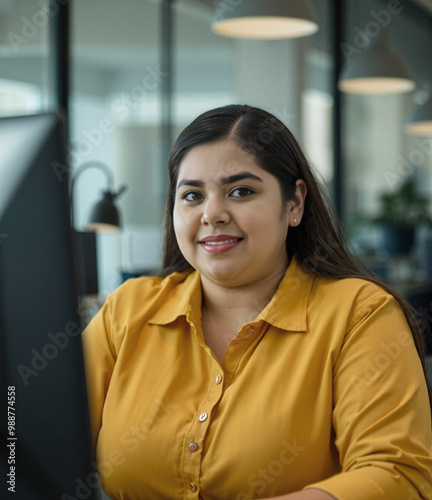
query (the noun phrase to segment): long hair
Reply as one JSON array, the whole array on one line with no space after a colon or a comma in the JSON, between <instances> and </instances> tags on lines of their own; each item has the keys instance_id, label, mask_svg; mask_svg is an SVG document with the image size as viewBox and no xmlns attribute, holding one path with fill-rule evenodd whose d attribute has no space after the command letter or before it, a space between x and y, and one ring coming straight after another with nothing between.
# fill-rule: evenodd
<instances>
[{"instance_id":1,"label":"long hair","mask_svg":"<svg viewBox=\"0 0 432 500\"><path fill-rule=\"evenodd\" d=\"M402 308L413 335L415 343L425 374L425 345L423 333L425 329L425 323L415 309L390 287L373 274L350 250L324 189L318 181L301 148L288 128L273 115L261 109L245 105L229 105L208 111L195 119L179 136L173 147L169 160L169 189L166 208L162 276L177 271L184 271L191 267L182 254L176 240L173 223L175 191L180 163L187 153L196 146L226 139L230 139L250 154L255 163L278 179L283 197L288 202L294 194L297 180L302 178L308 188L301 225L291 227L286 242L286 246L289 259L295 257L304 270L319 276L336 279L351 278L360 278L375 283L393 296ZM432 392L428 384L429 398L432 405Z\"/></svg>"}]
</instances>

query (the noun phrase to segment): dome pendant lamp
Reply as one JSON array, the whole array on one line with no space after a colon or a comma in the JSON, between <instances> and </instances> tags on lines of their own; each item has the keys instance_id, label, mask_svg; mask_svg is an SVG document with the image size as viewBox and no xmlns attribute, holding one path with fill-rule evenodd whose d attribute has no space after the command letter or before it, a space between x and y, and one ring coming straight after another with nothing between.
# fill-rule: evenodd
<instances>
[{"instance_id":1,"label":"dome pendant lamp","mask_svg":"<svg viewBox=\"0 0 432 500\"><path fill-rule=\"evenodd\" d=\"M305 37L313 34L318 31L318 25L315 14L308 0L221 0L217 6L212 24L212 30L219 35L236 38L270 40Z\"/></svg>"},{"instance_id":2,"label":"dome pendant lamp","mask_svg":"<svg viewBox=\"0 0 432 500\"><path fill-rule=\"evenodd\" d=\"M432 94L429 94L429 97L427 101L416 109L410 118L406 126L405 130L409 135L420 136L432 136Z\"/></svg>"},{"instance_id":3,"label":"dome pendant lamp","mask_svg":"<svg viewBox=\"0 0 432 500\"><path fill-rule=\"evenodd\" d=\"M402 58L390 49L388 42L389 36L388 30L382 30L382 32L365 48L353 58L352 62L346 64L342 71L338 86L341 91L353 94L384 95L405 93L413 90L416 85L411 76Z\"/></svg>"}]
</instances>

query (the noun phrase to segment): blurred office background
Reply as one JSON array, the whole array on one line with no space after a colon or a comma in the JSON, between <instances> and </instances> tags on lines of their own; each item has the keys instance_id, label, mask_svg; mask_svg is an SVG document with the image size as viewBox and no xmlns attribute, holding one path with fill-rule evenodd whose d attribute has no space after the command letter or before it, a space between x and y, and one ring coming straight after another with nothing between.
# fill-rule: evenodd
<instances>
[{"instance_id":1,"label":"blurred office background","mask_svg":"<svg viewBox=\"0 0 432 500\"><path fill-rule=\"evenodd\" d=\"M351 242L365 261L418 307L429 322L432 317L432 230L427 215L431 213L432 183L432 130L425 117L422 125L410 132L408 125L419 110L432 121L432 0L311 0L319 28L315 34L302 38L274 40L251 40L220 36L210 30L217 2L210 0L79 0L62 1L0 0L0 116L47 112L62 104L68 110L70 141L69 156L71 179L83 165L87 165L75 179L73 202L75 229L82 231L95 201L107 185L106 175L96 164L104 164L113 175L115 189L127 184L127 190L116 200L121 214L121 231L95 235L96 248L97 284L82 293L97 297L95 306L127 277L150 273L160 266L166 178L166 161L169 147L181 129L204 110L231 103L246 103L263 107L278 116L294 133L326 185ZM355 62L385 36L389 48L401 58L413 83L401 92L340 92L336 84L346 64ZM58 20L59 5L67 11L66 21L70 32L63 32ZM68 82L61 82L60 64L67 64ZM59 97L60 86L68 87L66 94ZM69 44L60 38L68 34Z\"/></svg>"}]
</instances>

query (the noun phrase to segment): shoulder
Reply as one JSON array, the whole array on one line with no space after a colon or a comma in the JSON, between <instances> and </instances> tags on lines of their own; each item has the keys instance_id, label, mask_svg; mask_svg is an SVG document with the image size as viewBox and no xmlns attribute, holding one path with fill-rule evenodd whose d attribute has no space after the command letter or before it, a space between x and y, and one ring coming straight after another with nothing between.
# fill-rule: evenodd
<instances>
[{"instance_id":1,"label":"shoulder","mask_svg":"<svg viewBox=\"0 0 432 500\"><path fill-rule=\"evenodd\" d=\"M360 303L368 300L376 296L389 296L390 294L385 290L380 285L366 279L358 278L353 278L331 279L317 276L314 281L313 292L319 296L341 300L344 302L355 301Z\"/></svg>"},{"instance_id":2,"label":"shoulder","mask_svg":"<svg viewBox=\"0 0 432 500\"><path fill-rule=\"evenodd\" d=\"M401 308L394 296L379 285L366 279L356 278L330 279L320 277L316 277L311 292L309 304L312 309L318 309L326 316L331 317L335 315L339 316L344 315L348 331L354 327L364 319L376 313L393 314L402 318L404 316Z\"/></svg>"},{"instance_id":3,"label":"shoulder","mask_svg":"<svg viewBox=\"0 0 432 500\"><path fill-rule=\"evenodd\" d=\"M144 325L177 294L181 295L185 289L190 288L189 284L195 273L192 269L181 273L174 273L165 277L157 276L151 276L129 279L108 296L104 304L86 328L84 336L88 345L92 343L107 342L114 357L116 357L122 345L125 338L133 338L140 334Z\"/></svg>"},{"instance_id":4,"label":"shoulder","mask_svg":"<svg viewBox=\"0 0 432 500\"><path fill-rule=\"evenodd\" d=\"M180 273L176 272L165 277L161 276L148 276L130 279L124 283L107 297L105 306L109 309L113 317L122 318L134 316L138 311L141 316L147 316L155 313L168 299L178 288L185 284L188 278L193 272L193 270L188 270Z\"/></svg>"},{"instance_id":5,"label":"shoulder","mask_svg":"<svg viewBox=\"0 0 432 500\"><path fill-rule=\"evenodd\" d=\"M182 272L177 272L164 276L143 276L141 277L128 279L113 292L109 296L110 301L121 300L121 299L130 295L143 294L157 294L159 293L168 292L184 282L193 270L190 270Z\"/></svg>"}]
</instances>

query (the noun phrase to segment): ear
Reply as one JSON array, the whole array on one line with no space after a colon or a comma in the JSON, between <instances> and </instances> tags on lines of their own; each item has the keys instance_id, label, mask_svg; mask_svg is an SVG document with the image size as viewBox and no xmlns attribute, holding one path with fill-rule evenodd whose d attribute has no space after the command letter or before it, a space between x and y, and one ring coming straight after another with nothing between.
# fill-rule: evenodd
<instances>
[{"instance_id":1,"label":"ear","mask_svg":"<svg viewBox=\"0 0 432 500\"><path fill-rule=\"evenodd\" d=\"M306 183L301 179L296 180L296 188L295 193L291 200L288 203L288 210L289 224L292 228L298 226L301 222L303 216L305 200L307 195L307 188Z\"/></svg>"}]
</instances>

